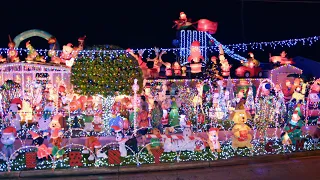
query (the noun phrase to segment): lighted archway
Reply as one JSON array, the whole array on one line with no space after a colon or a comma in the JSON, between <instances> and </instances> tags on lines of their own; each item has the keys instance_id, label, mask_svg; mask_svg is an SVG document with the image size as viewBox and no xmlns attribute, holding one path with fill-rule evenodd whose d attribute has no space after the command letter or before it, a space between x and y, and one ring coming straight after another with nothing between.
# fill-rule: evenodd
<instances>
[{"instance_id":1,"label":"lighted archway","mask_svg":"<svg viewBox=\"0 0 320 180\"><path fill-rule=\"evenodd\" d=\"M41 30L36 29L32 29L32 30L25 31L16 36L13 41L15 42L15 48L18 48L21 42L31 37L40 37L47 40L51 37L53 36L49 33ZM56 42L56 49L60 49L59 44L60 43Z\"/></svg>"}]
</instances>

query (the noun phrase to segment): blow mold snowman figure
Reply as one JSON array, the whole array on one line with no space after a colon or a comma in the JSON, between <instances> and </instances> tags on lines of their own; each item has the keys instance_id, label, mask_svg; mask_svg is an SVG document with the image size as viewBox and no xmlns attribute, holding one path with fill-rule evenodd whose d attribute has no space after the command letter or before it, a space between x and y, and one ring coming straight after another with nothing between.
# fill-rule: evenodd
<instances>
[{"instance_id":1,"label":"blow mold snowman figure","mask_svg":"<svg viewBox=\"0 0 320 180\"><path fill-rule=\"evenodd\" d=\"M21 119L20 115L18 113L19 109L20 111L22 107L22 102L20 98L14 98L11 102L9 109L9 111L6 117L5 118L6 122L10 122L11 126L15 127L17 131L21 130L21 122L20 124Z\"/></svg>"},{"instance_id":2,"label":"blow mold snowman figure","mask_svg":"<svg viewBox=\"0 0 320 180\"><path fill-rule=\"evenodd\" d=\"M0 159L8 160L11 156L11 158L11 159L15 159L18 154L14 154L13 158L12 155L14 152L14 145L15 139L17 135L17 132L15 127L10 126L6 128L5 128L2 133L1 141L2 145L3 143L2 152L5 156L4 158L3 155L0 155Z\"/></svg>"}]
</instances>

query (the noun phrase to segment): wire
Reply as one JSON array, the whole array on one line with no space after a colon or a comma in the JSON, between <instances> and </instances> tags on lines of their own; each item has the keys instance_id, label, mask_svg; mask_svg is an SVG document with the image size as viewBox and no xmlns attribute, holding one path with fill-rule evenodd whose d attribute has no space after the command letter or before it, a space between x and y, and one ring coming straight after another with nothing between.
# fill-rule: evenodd
<instances>
[{"instance_id":1,"label":"wire","mask_svg":"<svg viewBox=\"0 0 320 180\"><path fill-rule=\"evenodd\" d=\"M320 4L320 1L290 1L274 0L243 0L241 1L250 2L264 2L269 3L267 2L272 3L297 3L312 4Z\"/></svg>"}]
</instances>

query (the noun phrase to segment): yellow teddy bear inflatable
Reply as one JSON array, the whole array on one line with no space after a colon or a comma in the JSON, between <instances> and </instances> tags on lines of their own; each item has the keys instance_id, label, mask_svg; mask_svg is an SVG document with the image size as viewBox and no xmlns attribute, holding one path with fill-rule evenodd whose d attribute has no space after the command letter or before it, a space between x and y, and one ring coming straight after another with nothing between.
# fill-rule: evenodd
<instances>
[{"instance_id":1,"label":"yellow teddy bear inflatable","mask_svg":"<svg viewBox=\"0 0 320 180\"><path fill-rule=\"evenodd\" d=\"M233 149L241 148L243 147L252 148L251 139L252 141L252 135L248 132L252 130L251 129L248 125L244 124L246 123L248 118L251 118L250 114L245 110L244 105L242 102L240 102L236 109L230 116L230 117L234 122L235 124L233 128L232 129L233 136L232 139L232 145Z\"/></svg>"}]
</instances>

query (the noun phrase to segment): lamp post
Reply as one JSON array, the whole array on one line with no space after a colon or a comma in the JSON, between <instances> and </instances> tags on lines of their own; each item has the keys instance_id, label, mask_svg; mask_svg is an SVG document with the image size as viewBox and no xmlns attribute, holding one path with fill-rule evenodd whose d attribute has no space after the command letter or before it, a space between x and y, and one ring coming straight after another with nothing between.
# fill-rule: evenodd
<instances>
[{"instance_id":1,"label":"lamp post","mask_svg":"<svg viewBox=\"0 0 320 180\"><path fill-rule=\"evenodd\" d=\"M137 109L137 93L139 89L139 85L137 84L138 80L136 79L134 79L134 83L132 87L132 89L134 92L134 101L133 105L134 111L134 119L133 117L134 121L134 133L136 136L137 126L137 121L136 123L137 119L136 115Z\"/></svg>"}]
</instances>

